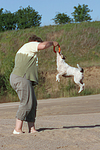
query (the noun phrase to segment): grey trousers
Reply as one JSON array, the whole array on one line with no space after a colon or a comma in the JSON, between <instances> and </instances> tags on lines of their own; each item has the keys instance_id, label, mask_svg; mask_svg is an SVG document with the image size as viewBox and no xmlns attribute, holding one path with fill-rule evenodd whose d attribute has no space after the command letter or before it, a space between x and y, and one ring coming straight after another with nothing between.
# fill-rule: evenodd
<instances>
[{"instance_id":1,"label":"grey trousers","mask_svg":"<svg viewBox=\"0 0 100 150\"><path fill-rule=\"evenodd\" d=\"M10 77L10 83L12 87L17 93L20 100L20 104L16 115L16 118L23 121L31 122L35 122L36 114L37 104L37 100L35 96L34 89L30 80L27 80L25 76L23 77L18 76L14 74L11 74Z\"/></svg>"}]
</instances>

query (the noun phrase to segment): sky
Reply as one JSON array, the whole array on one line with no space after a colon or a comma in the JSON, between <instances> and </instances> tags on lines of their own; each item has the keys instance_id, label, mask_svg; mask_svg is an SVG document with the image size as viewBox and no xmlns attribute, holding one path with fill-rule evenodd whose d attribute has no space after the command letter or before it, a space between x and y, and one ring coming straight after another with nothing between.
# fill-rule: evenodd
<instances>
[{"instance_id":1,"label":"sky","mask_svg":"<svg viewBox=\"0 0 100 150\"><path fill-rule=\"evenodd\" d=\"M38 14L42 16L41 22L41 26L53 25L54 23L54 21L52 20L56 15L58 13L65 13L71 18L73 18L71 14L75 10L74 7L75 5L77 8L78 4L83 5L83 4L88 5L88 8L93 11L89 13L92 19L92 21L100 21L100 0L0 0L0 8L4 8L2 9L7 10L13 13L14 12L18 11L18 8L19 10L21 5L23 9L24 8L25 8L29 6L33 8L34 9L38 12Z\"/></svg>"}]
</instances>

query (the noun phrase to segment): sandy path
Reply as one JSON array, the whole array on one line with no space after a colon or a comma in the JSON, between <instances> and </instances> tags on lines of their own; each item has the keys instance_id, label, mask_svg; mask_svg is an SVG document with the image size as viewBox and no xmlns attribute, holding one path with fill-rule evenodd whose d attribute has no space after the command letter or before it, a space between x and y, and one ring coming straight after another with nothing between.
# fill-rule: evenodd
<instances>
[{"instance_id":1,"label":"sandy path","mask_svg":"<svg viewBox=\"0 0 100 150\"><path fill-rule=\"evenodd\" d=\"M27 129L27 125L25 122L24 125L23 129L25 132L25 134L19 135L13 135L12 132L14 128L15 122L15 117L16 113L19 103L14 103L0 104L0 150L6 150L4 149L11 150L23 150L21 149L28 150L30 149L35 150L61 150L59 149L66 150L100 150L100 95L93 95L89 96L83 96L71 98L47 99L49 100L38 100L38 106L36 124L36 129L40 132L38 132L34 134L29 134Z\"/></svg>"}]
</instances>

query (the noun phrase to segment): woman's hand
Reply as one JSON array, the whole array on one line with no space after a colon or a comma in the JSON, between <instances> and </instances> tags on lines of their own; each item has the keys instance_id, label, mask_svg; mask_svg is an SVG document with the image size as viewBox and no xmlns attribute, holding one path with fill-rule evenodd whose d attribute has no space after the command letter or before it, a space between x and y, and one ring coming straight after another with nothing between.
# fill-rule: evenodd
<instances>
[{"instance_id":1,"label":"woman's hand","mask_svg":"<svg viewBox=\"0 0 100 150\"><path fill-rule=\"evenodd\" d=\"M53 42L53 46L55 47L60 46L58 42L54 41Z\"/></svg>"}]
</instances>

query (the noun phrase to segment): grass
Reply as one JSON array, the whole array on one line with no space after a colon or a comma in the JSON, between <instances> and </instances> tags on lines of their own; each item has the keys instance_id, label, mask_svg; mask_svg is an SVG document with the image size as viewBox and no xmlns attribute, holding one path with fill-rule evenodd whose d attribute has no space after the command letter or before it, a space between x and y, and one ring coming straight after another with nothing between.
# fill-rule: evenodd
<instances>
[{"instance_id":1,"label":"grass","mask_svg":"<svg viewBox=\"0 0 100 150\"><path fill-rule=\"evenodd\" d=\"M71 65L76 67L76 64L79 63L81 67L100 66L100 21L95 21L97 22L89 22L77 23L62 25L58 25L39 27L35 27L27 29L21 30L2 32L0 34L0 75L4 77L6 73L7 74L9 79L9 75L13 68L14 62L14 58L17 51L22 45L28 41L28 37L32 34L35 34L39 36L45 41L45 40L50 41L58 41L61 46L62 53L66 56L66 61ZM46 73L53 74L51 73L56 73L56 56L54 52L53 53L53 48L48 48L48 49L41 51L38 53L39 61L39 85L35 89L36 94L38 99L54 97L71 96L77 96L77 87L70 82L69 80L67 86L62 84L58 84L54 82L55 81L50 82L51 79L47 80ZM0 101L7 95L8 99L8 102L11 98L12 92L9 93L11 87L9 85L4 92L4 94L2 94L4 89L2 85L0 85L1 94ZM82 93L82 95L95 94L99 93L100 90L92 89L85 89ZM57 89L55 92L54 85L56 85ZM48 93L50 87L52 90ZM44 79L45 77L45 83L44 81L43 83ZM15 99L19 100L17 98L13 98ZM17 96L14 95L14 97L17 97ZM8 79L7 80L9 83Z\"/></svg>"}]
</instances>

